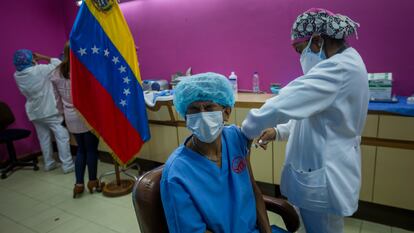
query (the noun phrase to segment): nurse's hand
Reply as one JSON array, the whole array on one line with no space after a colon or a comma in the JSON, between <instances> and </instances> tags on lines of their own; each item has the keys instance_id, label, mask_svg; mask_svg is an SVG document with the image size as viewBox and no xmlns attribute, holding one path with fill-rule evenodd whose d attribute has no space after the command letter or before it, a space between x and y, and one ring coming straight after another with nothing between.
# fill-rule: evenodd
<instances>
[{"instance_id":1,"label":"nurse's hand","mask_svg":"<svg viewBox=\"0 0 414 233\"><path fill-rule=\"evenodd\" d=\"M52 59L48 56L38 53L34 52L33 55L33 60L35 60L37 62L43 60L50 62L50 59Z\"/></svg>"},{"instance_id":2,"label":"nurse's hand","mask_svg":"<svg viewBox=\"0 0 414 233\"><path fill-rule=\"evenodd\" d=\"M264 130L263 130L260 137L257 139L255 144L261 147L265 150L267 149L267 144L270 142L275 140L276 138L276 133L277 133L275 128L269 128Z\"/></svg>"}]
</instances>

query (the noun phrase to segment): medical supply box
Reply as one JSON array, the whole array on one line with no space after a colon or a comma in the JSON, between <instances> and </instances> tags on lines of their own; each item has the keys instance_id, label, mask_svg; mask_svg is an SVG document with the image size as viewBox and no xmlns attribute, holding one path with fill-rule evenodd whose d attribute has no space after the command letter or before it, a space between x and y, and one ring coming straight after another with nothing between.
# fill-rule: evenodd
<instances>
[{"instance_id":1,"label":"medical supply box","mask_svg":"<svg viewBox=\"0 0 414 233\"><path fill-rule=\"evenodd\" d=\"M371 100L384 100L391 99L392 97L392 73L369 73L368 76L369 87L370 97Z\"/></svg>"}]
</instances>

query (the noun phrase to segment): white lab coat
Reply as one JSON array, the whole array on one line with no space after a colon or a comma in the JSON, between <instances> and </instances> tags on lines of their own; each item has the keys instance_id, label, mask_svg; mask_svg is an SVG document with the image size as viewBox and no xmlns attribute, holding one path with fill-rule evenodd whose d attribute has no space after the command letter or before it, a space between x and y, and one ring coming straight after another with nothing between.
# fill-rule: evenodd
<instances>
[{"instance_id":1,"label":"white lab coat","mask_svg":"<svg viewBox=\"0 0 414 233\"><path fill-rule=\"evenodd\" d=\"M50 132L52 130L58 147L59 157L62 163L62 168L65 173L73 170L74 166L70 150L69 140L70 138L67 129L61 125L64 117L60 116L56 105L56 101L52 84L50 79L52 71L62 62L58 59L52 58L49 64L42 64L33 66L20 71L16 71L14 75L17 85L21 92L26 98L26 102L25 106L28 117L33 123L35 127L43 155L45 170L49 170L56 166L56 163L53 157L53 151Z\"/></svg>"},{"instance_id":2,"label":"white lab coat","mask_svg":"<svg viewBox=\"0 0 414 233\"><path fill-rule=\"evenodd\" d=\"M282 173L281 186L281 191L283 195L287 196L289 201L298 207L314 211L344 216L352 215L357 210L361 179L360 140L366 117L369 97L368 88L367 72L363 60L355 49L349 48L344 51L329 58L319 63L306 74L294 80L281 90L279 95L267 100L260 109L252 109L242 124L242 131L247 137L252 138L258 137L263 129L277 126L279 140L288 139L286 158Z\"/></svg>"},{"instance_id":3,"label":"white lab coat","mask_svg":"<svg viewBox=\"0 0 414 233\"><path fill-rule=\"evenodd\" d=\"M33 120L45 118L54 115L58 114L58 112L52 84L50 80L50 74L60 63L59 59L52 58L49 64L42 64L33 66L25 69L21 71L16 71L14 75L17 85L21 92L26 98L26 102L25 107L29 120L33 121Z\"/></svg>"}]
</instances>

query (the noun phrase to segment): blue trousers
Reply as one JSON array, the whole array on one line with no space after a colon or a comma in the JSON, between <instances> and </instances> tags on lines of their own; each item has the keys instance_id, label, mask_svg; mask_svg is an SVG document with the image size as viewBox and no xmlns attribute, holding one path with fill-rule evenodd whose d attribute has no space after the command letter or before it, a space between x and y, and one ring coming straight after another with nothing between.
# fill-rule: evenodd
<instances>
[{"instance_id":1,"label":"blue trousers","mask_svg":"<svg viewBox=\"0 0 414 233\"><path fill-rule=\"evenodd\" d=\"M87 133L74 134L78 147L77 154L75 162L75 166L76 184L84 184L84 177L86 166L88 167L89 180L97 180L97 173L98 153L98 149L97 149L99 141L97 137L90 132L85 132Z\"/></svg>"}]
</instances>

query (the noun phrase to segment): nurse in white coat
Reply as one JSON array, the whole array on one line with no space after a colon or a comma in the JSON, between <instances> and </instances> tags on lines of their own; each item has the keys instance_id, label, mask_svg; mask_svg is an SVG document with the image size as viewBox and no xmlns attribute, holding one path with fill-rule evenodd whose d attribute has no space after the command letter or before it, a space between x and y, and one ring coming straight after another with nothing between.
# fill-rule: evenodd
<instances>
[{"instance_id":1,"label":"nurse in white coat","mask_svg":"<svg viewBox=\"0 0 414 233\"><path fill-rule=\"evenodd\" d=\"M294 49L301 54L300 60L304 75L295 79L282 89L279 95L270 99L259 109L252 109L242 124L242 132L251 139L259 137L258 141L264 148L269 140L288 140L286 155L281 181L281 192L300 212L304 227L307 233L343 233L343 217L352 215L357 209L361 180L360 140L366 117L369 98L367 72L363 60L355 49L347 46L345 38L355 33L358 24L345 16L337 15L322 9L312 9L297 17L292 30L292 40Z\"/></svg>"},{"instance_id":2,"label":"nurse in white coat","mask_svg":"<svg viewBox=\"0 0 414 233\"><path fill-rule=\"evenodd\" d=\"M16 70L14 76L19 89L26 98L26 102L25 106L27 115L30 121L32 121L36 129L42 152L46 171L56 168L57 164L52 157L53 153L50 130L53 131L62 165L63 172L68 173L74 171L74 165L70 151L69 138L69 134L65 127L62 126L63 118L58 112L53 89L50 79L50 74L60 63L60 59L51 58L31 52L30 50L23 49L16 51L14 58L14 63ZM50 64L36 64L36 60L47 60Z\"/></svg>"}]
</instances>

